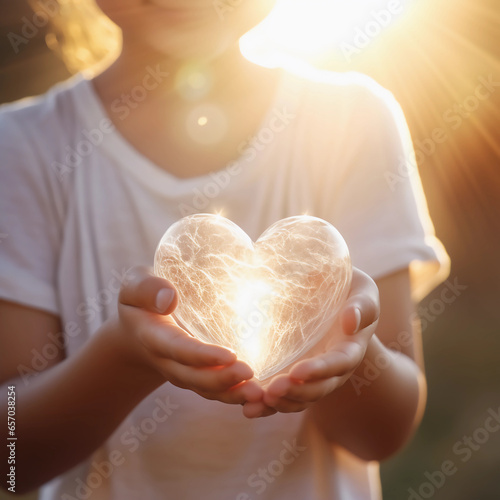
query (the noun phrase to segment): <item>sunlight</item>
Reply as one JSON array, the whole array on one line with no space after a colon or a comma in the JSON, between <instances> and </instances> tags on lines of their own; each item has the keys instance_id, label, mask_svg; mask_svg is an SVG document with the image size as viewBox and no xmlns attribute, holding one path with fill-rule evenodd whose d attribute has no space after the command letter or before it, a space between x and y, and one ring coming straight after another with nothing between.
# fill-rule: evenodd
<instances>
[{"instance_id":1,"label":"sunlight","mask_svg":"<svg viewBox=\"0 0 500 500\"><path fill-rule=\"evenodd\" d=\"M378 38L385 31L397 23L407 12L414 0L352 0L348 1L332 0L278 0L277 5L265 21L241 39L240 44L243 54L250 60L269 67L288 65L295 60L314 62L324 54L335 48L340 48L347 58L350 54L360 52Z\"/></svg>"}]
</instances>

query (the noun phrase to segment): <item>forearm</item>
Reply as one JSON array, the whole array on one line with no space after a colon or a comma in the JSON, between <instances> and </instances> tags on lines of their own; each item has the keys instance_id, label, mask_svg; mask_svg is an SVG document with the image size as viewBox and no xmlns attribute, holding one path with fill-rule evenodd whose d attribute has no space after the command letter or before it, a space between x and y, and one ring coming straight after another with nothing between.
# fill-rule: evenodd
<instances>
[{"instance_id":1,"label":"forearm","mask_svg":"<svg viewBox=\"0 0 500 500\"><path fill-rule=\"evenodd\" d=\"M415 362L405 355L388 349L374 336L369 344L364 360L352 376L343 386L316 403L310 410L311 416L328 440L338 444L365 460L382 460L397 451L411 436L422 416L426 398L426 386L425 377Z\"/></svg>"},{"instance_id":2,"label":"forearm","mask_svg":"<svg viewBox=\"0 0 500 500\"><path fill-rule=\"evenodd\" d=\"M129 412L150 392L161 383L161 376L147 375L138 367L125 363L117 341L119 333L114 323L110 322L103 326L76 355L43 372L26 385L20 380L11 380L1 388L1 415L7 415L7 386L15 386L16 398L16 465L17 489L22 492L36 487L76 465L97 449L116 428ZM2 442L6 442L6 426L2 426Z\"/></svg>"}]
</instances>

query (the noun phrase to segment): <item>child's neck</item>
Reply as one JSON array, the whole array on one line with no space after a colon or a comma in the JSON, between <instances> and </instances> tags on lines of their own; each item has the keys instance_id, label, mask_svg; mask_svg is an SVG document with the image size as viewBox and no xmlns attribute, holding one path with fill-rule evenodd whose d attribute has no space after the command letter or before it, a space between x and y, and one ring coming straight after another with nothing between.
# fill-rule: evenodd
<instances>
[{"instance_id":1,"label":"child's neck","mask_svg":"<svg viewBox=\"0 0 500 500\"><path fill-rule=\"evenodd\" d=\"M183 61L168 59L159 55L126 48L112 65L94 79L95 88L110 116L121 134L139 151L159 166L179 177L192 177L223 168L225 164L239 156L239 146L255 133L272 101L278 79L279 72L258 67L245 60L236 45L222 56L211 61ZM138 86L147 87L146 91L136 92L141 98L140 102L135 102L133 89ZM124 110L120 117L116 112L117 108Z\"/></svg>"},{"instance_id":2,"label":"child's neck","mask_svg":"<svg viewBox=\"0 0 500 500\"><path fill-rule=\"evenodd\" d=\"M240 94L255 86L254 77L262 73L262 69L246 60L242 55L236 43L221 56L211 59L204 59L181 60L167 57L154 51L124 45L122 52L115 61L93 80L104 98L108 97L112 100L118 95L129 92L142 81L152 70L162 82L149 94L153 100L160 100L164 103L182 100L182 94L178 86L188 86L190 78L197 79L205 77L210 79L210 98L215 99L227 98L229 94Z\"/></svg>"}]
</instances>

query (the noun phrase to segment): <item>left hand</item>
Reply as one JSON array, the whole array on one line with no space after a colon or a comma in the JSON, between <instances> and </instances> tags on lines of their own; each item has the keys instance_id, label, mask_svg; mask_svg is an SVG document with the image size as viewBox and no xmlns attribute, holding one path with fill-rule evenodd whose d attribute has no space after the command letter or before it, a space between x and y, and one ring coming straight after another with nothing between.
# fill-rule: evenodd
<instances>
[{"instance_id":1,"label":"left hand","mask_svg":"<svg viewBox=\"0 0 500 500\"><path fill-rule=\"evenodd\" d=\"M248 419L267 416L280 412L286 413L303 411L344 384L363 361L369 342L375 331L380 311L378 288L372 279L357 268L353 268L353 277L350 291L347 299L330 331L321 342L306 355L307 359L300 360L289 369L288 373L279 374L272 379L264 390L263 400L256 402L245 402L243 409L244 414Z\"/></svg>"}]
</instances>

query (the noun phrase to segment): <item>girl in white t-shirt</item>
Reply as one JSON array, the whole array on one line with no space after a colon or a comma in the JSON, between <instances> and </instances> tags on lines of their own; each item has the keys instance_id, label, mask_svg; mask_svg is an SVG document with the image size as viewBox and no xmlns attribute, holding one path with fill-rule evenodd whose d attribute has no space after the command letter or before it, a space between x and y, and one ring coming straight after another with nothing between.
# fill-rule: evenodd
<instances>
[{"instance_id":1,"label":"girl in white t-shirt","mask_svg":"<svg viewBox=\"0 0 500 500\"><path fill-rule=\"evenodd\" d=\"M3 460L2 486L23 492L42 485L42 499L321 499L380 499L377 462L397 452L415 431L425 406L426 387L414 299L421 297L447 273L447 258L432 229L415 166L411 143L402 113L390 94L362 75L318 74L309 80L277 70L258 67L242 58L237 39L267 15L273 0L217 3L210 0L99 0L98 5L123 31L123 46L118 57L91 80L79 74L41 96L4 106L0 113L0 232L3 236L0 247L0 373L3 416L7 411L8 386L16 399L16 454L14 470ZM173 286L149 271L157 242L168 226L185 214L221 210L255 239L274 221L306 212L332 222L345 237L356 269L350 293L323 351L295 363L263 387L254 379L251 369L225 348L200 343L175 324L170 315L179 301Z\"/></svg>"}]
</instances>

